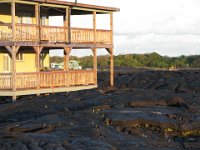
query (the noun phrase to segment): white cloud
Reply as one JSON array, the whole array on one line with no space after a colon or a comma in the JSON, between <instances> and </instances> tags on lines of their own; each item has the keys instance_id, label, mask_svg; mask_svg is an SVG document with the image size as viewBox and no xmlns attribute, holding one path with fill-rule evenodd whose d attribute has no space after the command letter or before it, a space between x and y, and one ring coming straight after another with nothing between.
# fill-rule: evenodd
<instances>
[{"instance_id":1,"label":"white cloud","mask_svg":"<svg viewBox=\"0 0 200 150\"><path fill-rule=\"evenodd\" d=\"M200 0L125 0L78 0L79 3L84 3L109 6L118 7L122 10L118 13L115 13L114 17L115 41L115 54L124 53L138 53L151 52L156 50L159 53L164 55L175 56L184 54L188 55L193 54L199 54L200 40ZM76 1L74 0L70 0L71 2Z\"/></svg>"}]
</instances>

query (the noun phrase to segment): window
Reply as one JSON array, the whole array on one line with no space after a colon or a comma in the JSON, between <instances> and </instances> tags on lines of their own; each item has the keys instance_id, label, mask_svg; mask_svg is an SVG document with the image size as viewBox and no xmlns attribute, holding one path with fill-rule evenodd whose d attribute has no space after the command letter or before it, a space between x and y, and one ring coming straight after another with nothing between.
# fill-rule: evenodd
<instances>
[{"instance_id":1,"label":"window","mask_svg":"<svg viewBox=\"0 0 200 150\"><path fill-rule=\"evenodd\" d=\"M43 13L41 14L41 18L40 22L41 20L41 25L48 25L48 19L47 14Z\"/></svg>"},{"instance_id":2,"label":"window","mask_svg":"<svg viewBox=\"0 0 200 150\"><path fill-rule=\"evenodd\" d=\"M32 20L32 14L30 13L24 12L20 12L22 13L19 13L18 19L18 23L23 24L32 24L33 23Z\"/></svg>"},{"instance_id":3,"label":"window","mask_svg":"<svg viewBox=\"0 0 200 150\"><path fill-rule=\"evenodd\" d=\"M4 57L4 72L10 72L10 58L8 54L5 54Z\"/></svg>"},{"instance_id":4,"label":"window","mask_svg":"<svg viewBox=\"0 0 200 150\"><path fill-rule=\"evenodd\" d=\"M23 61L24 60L23 55L22 51L21 53L20 51L18 54L17 52L16 59L18 61Z\"/></svg>"}]
</instances>

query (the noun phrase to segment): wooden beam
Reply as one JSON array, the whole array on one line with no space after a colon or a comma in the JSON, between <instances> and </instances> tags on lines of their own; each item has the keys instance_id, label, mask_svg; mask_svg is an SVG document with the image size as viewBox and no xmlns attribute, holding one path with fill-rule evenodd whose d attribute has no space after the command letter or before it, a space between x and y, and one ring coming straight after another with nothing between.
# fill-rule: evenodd
<instances>
[{"instance_id":1,"label":"wooden beam","mask_svg":"<svg viewBox=\"0 0 200 150\"><path fill-rule=\"evenodd\" d=\"M13 1L3 0L5 1L0 1L0 3L9 3Z\"/></svg>"},{"instance_id":2,"label":"wooden beam","mask_svg":"<svg viewBox=\"0 0 200 150\"><path fill-rule=\"evenodd\" d=\"M94 37L94 43L96 43L96 11L93 11L93 23Z\"/></svg>"},{"instance_id":3,"label":"wooden beam","mask_svg":"<svg viewBox=\"0 0 200 150\"><path fill-rule=\"evenodd\" d=\"M15 0L15 3L26 4L35 5L37 3L35 2L31 2L18 0Z\"/></svg>"},{"instance_id":4,"label":"wooden beam","mask_svg":"<svg viewBox=\"0 0 200 150\"><path fill-rule=\"evenodd\" d=\"M12 56L12 47L10 46L5 46L5 47Z\"/></svg>"},{"instance_id":5,"label":"wooden beam","mask_svg":"<svg viewBox=\"0 0 200 150\"><path fill-rule=\"evenodd\" d=\"M68 21L69 17L68 15L69 11L68 8L66 8L66 11L64 12L66 12L64 20L65 34L65 41L68 42L69 42L69 38L68 35L69 37L68 30L69 32L68 28L69 22L68 24L69 20Z\"/></svg>"},{"instance_id":6,"label":"wooden beam","mask_svg":"<svg viewBox=\"0 0 200 150\"><path fill-rule=\"evenodd\" d=\"M14 0L11 4L11 8L12 20L12 41L15 41L15 3Z\"/></svg>"},{"instance_id":7,"label":"wooden beam","mask_svg":"<svg viewBox=\"0 0 200 150\"><path fill-rule=\"evenodd\" d=\"M5 46L5 47L9 52L11 55L13 50L11 46ZM15 49L16 55L20 47L19 45L15 47Z\"/></svg>"},{"instance_id":8,"label":"wooden beam","mask_svg":"<svg viewBox=\"0 0 200 150\"><path fill-rule=\"evenodd\" d=\"M40 54L39 50L40 52L40 47L38 45L37 47L33 47L34 50L36 54L36 72L39 72L40 70Z\"/></svg>"},{"instance_id":9,"label":"wooden beam","mask_svg":"<svg viewBox=\"0 0 200 150\"><path fill-rule=\"evenodd\" d=\"M68 11L68 42L71 43L71 8L69 8Z\"/></svg>"},{"instance_id":10,"label":"wooden beam","mask_svg":"<svg viewBox=\"0 0 200 150\"><path fill-rule=\"evenodd\" d=\"M33 49L36 54L38 53L37 47L39 46L33 46Z\"/></svg>"},{"instance_id":11,"label":"wooden beam","mask_svg":"<svg viewBox=\"0 0 200 150\"><path fill-rule=\"evenodd\" d=\"M106 48L107 51L110 55L111 53L110 48Z\"/></svg>"},{"instance_id":12,"label":"wooden beam","mask_svg":"<svg viewBox=\"0 0 200 150\"><path fill-rule=\"evenodd\" d=\"M97 85L85 85L87 86L82 86L66 87L61 87L50 89L52 88L45 88L37 90L37 89L20 90L16 91L18 92L8 91L2 91L0 92L0 96L9 96L18 95L16 96L27 95L35 94L44 93L53 93L64 92L68 92L82 90L92 89L97 88Z\"/></svg>"},{"instance_id":13,"label":"wooden beam","mask_svg":"<svg viewBox=\"0 0 200 150\"><path fill-rule=\"evenodd\" d=\"M64 6L60 5L50 4L43 3L39 5L42 6L43 6L57 8L69 8L69 6Z\"/></svg>"},{"instance_id":14,"label":"wooden beam","mask_svg":"<svg viewBox=\"0 0 200 150\"><path fill-rule=\"evenodd\" d=\"M40 89L40 59L41 47L39 46L35 47L33 47L33 48L36 53L35 55L36 57L35 62L36 60L36 65L37 79L37 89ZM39 93L36 95L38 96L41 94Z\"/></svg>"},{"instance_id":15,"label":"wooden beam","mask_svg":"<svg viewBox=\"0 0 200 150\"><path fill-rule=\"evenodd\" d=\"M19 44L17 47L16 45L16 54L17 54L20 48Z\"/></svg>"},{"instance_id":16,"label":"wooden beam","mask_svg":"<svg viewBox=\"0 0 200 150\"><path fill-rule=\"evenodd\" d=\"M92 49L93 55L93 67L95 72L94 79L96 85L97 83L97 70L98 72L97 65L97 52L96 48L94 48Z\"/></svg>"},{"instance_id":17,"label":"wooden beam","mask_svg":"<svg viewBox=\"0 0 200 150\"><path fill-rule=\"evenodd\" d=\"M40 54L41 52L44 47L42 46L33 46L33 51L34 49L35 53Z\"/></svg>"},{"instance_id":18,"label":"wooden beam","mask_svg":"<svg viewBox=\"0 0 200 150\"><path fill-rule=\"evenodd\" d=\"M90 11L92 14L93 11L101 13L108 14L111 12L109 11L107 11L95 9L83 8L77 7L73 7L74 10L79 10L86 11Z\"/></svg>"},{"instance_id":19,"label":"wooden beam","mask_svg":"<svg viewBox=\"0 0 200 150\"><path fill-rule=\"evenodd\" d=\"M67 55L71 55L70 54L72 50L72 47L64 47L64 50Z\"/></svg>"},{"instance_id":20,"label":"wooden beam","mask_svg":"<svg viewBox=\"0 0 200 150\"><path fill-rule=\"evenodd\" d=\"M38 3L36 4L35 5L35 16L36 24L38 28L37 29L37 36L38 38L37 37L38 40L36 41L40 41L40 27L39 29L40 25L40 8Z\"/></svg>"}]
</instances>

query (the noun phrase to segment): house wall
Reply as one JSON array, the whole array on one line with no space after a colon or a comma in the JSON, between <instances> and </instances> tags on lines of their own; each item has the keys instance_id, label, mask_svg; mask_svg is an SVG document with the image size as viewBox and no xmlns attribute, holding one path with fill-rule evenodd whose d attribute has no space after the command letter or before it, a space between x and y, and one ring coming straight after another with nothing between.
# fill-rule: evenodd
<instances>
[{"instance_id":1,"label":"house wall","mask_svg":"<svg viewBox=\"0 0 200 150\"><path fill-rule=\"evenodd\" d=\"M33 52L27 51L23 52L25 51L21 52L23 53L23 59L22 61L16 60L16 72L34 72L36 71L35 58L35 53Z\"/></svg>"},{"instance_id":2,"label":"house wall","mask_svg":"<svg viewBox=\"0 0 200 150\"><path fill-rule=\"evenodd\" d=\"M33 50L31 49L22 49L24 50L19 50L19 52L23 53L23 58L22 62L20 59L20 61L16 61L16 72L36 72L36 59L35 55L36 56ZM4 73L4 55L8 55L9 54L6 49L2 48L0 48L0 73ZM42 59L44 67L50 67L49 62L49 54L47 54L45 55L47 56ZM11 58L10 56L10 63L12 66ZM12 68L11 65L10 67Z\"/></svg>"}]
</instances>

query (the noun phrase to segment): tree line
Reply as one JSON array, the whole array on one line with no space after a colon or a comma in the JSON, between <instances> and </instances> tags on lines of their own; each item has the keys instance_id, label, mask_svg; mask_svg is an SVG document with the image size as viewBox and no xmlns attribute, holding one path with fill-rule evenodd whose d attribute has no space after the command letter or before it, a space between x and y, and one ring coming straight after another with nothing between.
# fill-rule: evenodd
<instances>
[{"instance_id":1,"label":"tree line","mask_svg":"<svg viewBox=\"0 0 200 150\"><path fill-rule=\"evenodd\" d=\"M154 53L144 54L130 54L118 55L114 57L114 60L115 66L122 67L145 67L164 68L169 68L173 67L178 68L200 68L200 55L196 55L186 56L183 55L178 57L174 57L162 56L157 53L153 52ZM93 56L78 57L74 56L70 56L70 59L77 60L81 66L89 67L93 66ZM97 60L98 66L104 67L109 66L110 62L109 59L109 55L101 55L103 56L98 56L98 62ZM63 62L63 57L55 56L51 57L50 58L50 62L59 62L57 63Z\"/></svg>"}]
</instances>

